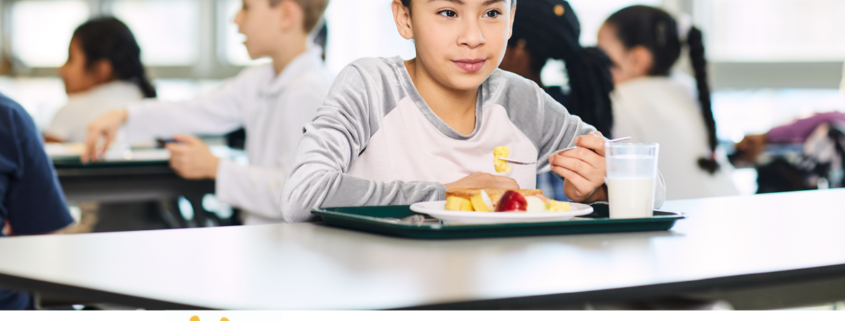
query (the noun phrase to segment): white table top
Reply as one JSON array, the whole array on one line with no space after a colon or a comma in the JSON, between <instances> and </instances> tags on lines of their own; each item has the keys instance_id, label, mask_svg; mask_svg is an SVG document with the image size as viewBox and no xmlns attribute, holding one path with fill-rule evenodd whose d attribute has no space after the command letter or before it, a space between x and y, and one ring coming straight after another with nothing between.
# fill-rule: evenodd
<instances>
[{"instance_id":1,"label":"white table top","mask_svg":"<svg viewBox=\"0 0 845 321\"><path fill-rule=\"evenodd\" d=\"M395 238L311 224L299 224L7 238L0 240L0 274L194 306L229 309L376 309L612 289L845 264L845 189L835 190L667 202L663 209L686 212L689 218L678 222L670 232L655 232L433 241Z\"/></svg>"}]
</instances>

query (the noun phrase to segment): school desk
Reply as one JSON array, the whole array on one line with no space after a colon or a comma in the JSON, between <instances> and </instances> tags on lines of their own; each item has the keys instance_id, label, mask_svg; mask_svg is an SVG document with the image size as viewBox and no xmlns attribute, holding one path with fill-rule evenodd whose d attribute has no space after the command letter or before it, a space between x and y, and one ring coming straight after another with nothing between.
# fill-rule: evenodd
<instances>
[{"instance_id":1,"label":"school desk","mask_svg":"<svg viewBox=\"0 0 845 321\"><path fill-rule=\"evenodd\" d=\"M0 285L40 293L55 300L62 297L71 302L106 302L153 309L201 308L224 309L376 309L421 308L460 309L584 308L586 304L654 302L722 299L741 309L763 309L825 303L845 299L845 189L666 202L665 209L685 212L689 218L679 221L671 231L630 233L428 241L381 236L309 223L73 235L0 238Z\"/></svg>"},{"instance_id":2,"label":"school desk","mask_svg":"<svg viewBox=\"0 0 845 321\"><path fill-rule=\"evenodd\" d=\"M127 162L106 162L83 164L78 161L70 161L54 160L55 168L66 197L70 201L123 202L174 199L184 195L214 193L214 180L187 180L180 177L170 168L166 160Z\"/></svg>"}]
</instances>

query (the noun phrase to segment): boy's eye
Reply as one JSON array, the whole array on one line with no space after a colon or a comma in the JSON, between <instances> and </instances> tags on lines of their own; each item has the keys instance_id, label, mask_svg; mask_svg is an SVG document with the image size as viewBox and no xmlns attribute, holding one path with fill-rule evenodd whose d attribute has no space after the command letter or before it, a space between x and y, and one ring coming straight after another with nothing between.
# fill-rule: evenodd
<instances>
[{"instance_id":1,"label":"boy's eye","mask_svg":"<svg viewBox=\"0 0 845 321\"><path fill-rule=\"evenodd\" d=\"M501 12L498 10L491 10L487 12L486 12L484 16L487 17L491 18L495 18L501 15Z\"/></svg>"},{"instance_id":2,"label":"boy's eye","mask_svg":"<svg viewBox=\"0 0 845 321\"><path fill-rule=\"evenodd\" d=\"M452 18L457 16L457 14L455 11L451 10L443 10L437 13L443 16Z\"/></svg>"}]
</instances>

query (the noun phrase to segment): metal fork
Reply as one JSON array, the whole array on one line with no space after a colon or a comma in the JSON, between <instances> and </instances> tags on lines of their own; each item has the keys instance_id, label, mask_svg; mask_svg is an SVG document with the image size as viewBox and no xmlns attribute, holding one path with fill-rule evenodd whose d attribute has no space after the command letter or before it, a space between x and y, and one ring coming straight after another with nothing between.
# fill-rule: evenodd
<instances>
[{"instance_id":1,"label":"metal fork","mask_svg":"<svg viewBox=\"0 0 845 321\"><path fill-rule=\"evenodd\" d=\"M537 161L526 162L514 160L513 159L505 158L500 157L499 159L507 162L510 163L518 165L532 165L537 163ZM632 137L623 137L619 138L613 139L606 141L606 143L617 142L627 140L631 138ZM573 146L575 147L570 147L565 149L559 150L553 153L554 154L558 154L558 153L579 148L579 146Z\"/></svg>"}]
</instances>

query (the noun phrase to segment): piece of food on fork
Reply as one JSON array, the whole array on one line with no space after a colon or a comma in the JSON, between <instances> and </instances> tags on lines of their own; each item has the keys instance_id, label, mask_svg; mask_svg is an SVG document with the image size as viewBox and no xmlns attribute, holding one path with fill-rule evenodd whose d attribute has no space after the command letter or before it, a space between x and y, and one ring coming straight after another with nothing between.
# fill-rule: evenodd
<instances>
[{"instance_id":1,"label":"piece of food on fork","mask_svg":"<svg viewBox=\"0 0 845 321\"><path fill-rule=\"evenodd\" d=\"M510 166L509 166L507 161L501 159L509 157L509 150L507 146L499 146L494 148L493 154L494 156L494 167L497 173L510 172L511 170Z\"/></svg>"}]
</instances>

